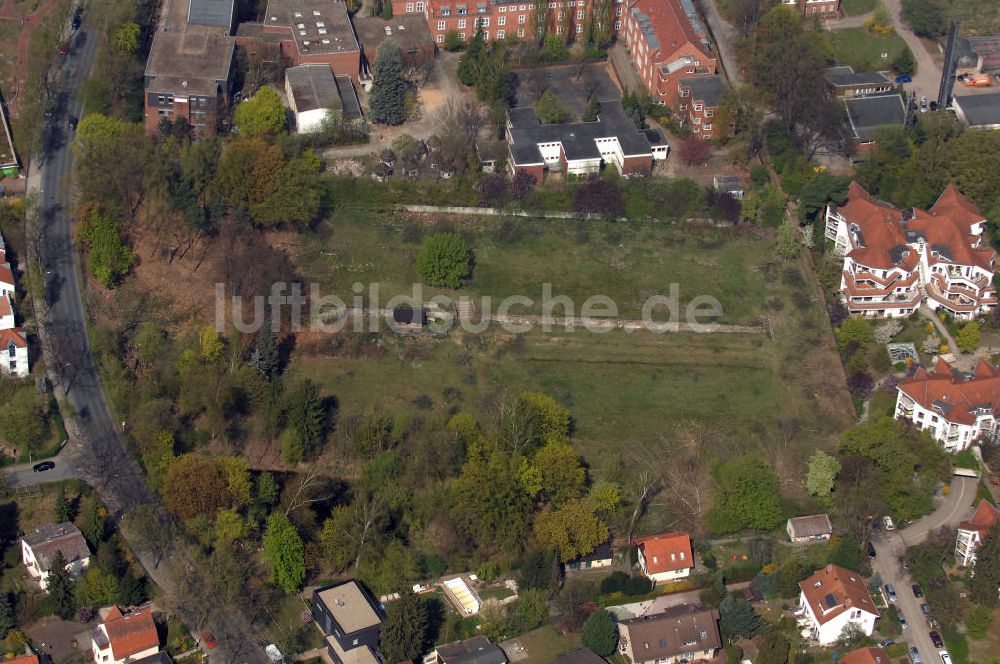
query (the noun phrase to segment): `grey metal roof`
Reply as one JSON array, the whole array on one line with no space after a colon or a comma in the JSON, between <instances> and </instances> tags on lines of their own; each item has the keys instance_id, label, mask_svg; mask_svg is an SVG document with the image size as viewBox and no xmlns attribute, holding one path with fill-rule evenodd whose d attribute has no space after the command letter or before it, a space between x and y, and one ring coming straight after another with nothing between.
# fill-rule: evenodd
<instances>
[{"instance_id":1,"label":"grey metal roof","mask_svg":"<svg viewBox=\"0 0 1000 664\"><path fill-rule=\"evenodd\" d=\"M359 100L351 78L346 75L337 75L335 79L342 106L342 112L344 120L352 120L362 118L362 113Z\"/></svg>"},{"instance_id":2,"label":"grey metal roof","mask_svg":"<svg viewBox=\"0 0 1000 664\"><path fill-rule=\"evenodd\" d=\"M477 636L466 640L440 646L436 649L439 659L445 664L506 664L508 661L504 651L497 646L490 643L486 637Z\"/></svg>"},{"instance_id":3,"label":"grey metal roof","mask_svg":"<svg viewBox=\"0 0 1000 664\"><path fill-rule=\"evenodd\" d=\"M905 120L905 109L902 96L897 94L866 97L856 97L845 100L849 120L856 139L869 140L873 139L878 129L885 126L902 125Z\"/></svg>"},{"instance_id":4,"label":"grey metal roof","mask_svg":"<svg viewBox=\"0 0 1000 664\"><path fill-rule=\"evenodd\" d=\"M854 72L853 68L849 66L839 66L837 67L831 67L824 70L824 77L831 84L839 87L848 86L871 85L890 85L893 83L885 76L878 72Z\"/></svg>"},{"instance_id":5,"label":"grey metal roof","mask_svg":"<svg viewBox=\"0 0 1000 664\"><path fill-rule=\"evenodd\" d=\"M1000 93L992 93L990 94L958 96L954 98L954 104L959 107L969 126L987 126L1000 124Z\"/></svg>"},{"instance_id":6,"label":"grey metal roof","mask_svg":"<svg viewBox=\"0 0 1000 664\"><path fill-rule=\"evenodd\" d=\"M300 113L328 107L335 102L339 102L340 96L334 75L329 65L323 64L307 64L285 69L286 81L291 92L295 109Z\"/></svg>"},{"instance_id":7,"label":"grey metal roof","mask_svg":"<svg viewBox=\"0 0 1000 664\"><path fill-rule=\"evenodd\" d=\"M525 107L508 110L508 123L511 140L510 151L515 165L541 164L543 160L537 144L560 142L566 157L570 160L600 158L601 154L595 141L600 138L616 137L625 156L651 155L651 145L645 134L637 129L632 121L625 113L619 100L599 102L598 121L561 124L541 124L532 108Z\"/></svg>"},{"instance_id":8,"label":"grey metal roof","mask_svg":"<svg viewBox=\"0 0 1000 664\"><path fill-rule=\"evenodd\" d=\"M234 0L191 0L188 11L187 22L193 24L224 27L228 29L232 27L234 11Z\"/></svg>"},{"instance_id":9,"label":"grey metal roof","mask_svg":"<svg viewBox=\"0 0 1000 664\"><path fill-rule=\"evenodd\" d=\"M682 87L690 88L691 100L700 100L710 107L718 106L723 97L724 89L722 77L718 75L706 76L686 78L682 78L679 82Z\"/></svg>"},{"instance_id":10,"label":"grey metal roof","mask_svg":"<svg viewBox=\"0 0 1000 664\"><path fill-rule=\"evenodd\" d=\"M660 44L651 20L648 15L637 8L632 8L631 12L644 36L650 49L654 51L659 48Z\"/></svg>"}]
</instances>

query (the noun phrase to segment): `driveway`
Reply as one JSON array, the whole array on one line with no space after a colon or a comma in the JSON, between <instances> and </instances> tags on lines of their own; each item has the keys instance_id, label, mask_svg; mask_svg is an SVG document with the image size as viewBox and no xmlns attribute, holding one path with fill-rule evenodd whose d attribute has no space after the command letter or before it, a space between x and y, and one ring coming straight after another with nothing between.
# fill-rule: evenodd
<instances>
[{"instance_id":1,"label":"driveway","mask_svg":"<svg viewBox=\"0 0 1000 664\"><path fill-rule=\"evenodd\" d=\"M916 646L924 662L934 661L934 656L937 651L930 639L927 620L919 606L927 600L914 598L911 588L913 582L906 571L902 569L900 559L907 547L925 541L930 533L944 526L953 527L968 517L977 493L978 481L974 478L955 476L952 481L950 493L932 513L923 517L906 528L889 533L883 533L872 539L878 555L873 562L873 569L880 575L883 584L892 584L897 595L896 608L905 617L908 627L900 638L910 646Z\"/></svg>"},{"instance_id":2,"label":"driveway","mask_svg":"<svg viewBox=\"0 0 1000 664\"><path fill-rule=\"evenodd\" d=\"M718 10L715 0L701 0L699 4L718 52L721 67L731 85L736 88L742 85L742 77L734 48L737 37L736 30L728 21L724 20Z\"/></svg>"},{"instance_id":3,"label":"driveway","mask_svg":"<svg viewBox=\"0 0 1000 664\"><path fill-rule=\"evenodd\" d=\"M942 68L922 42L901 19L901 0L883 0L883 4L889 9L895 29L909 47L914 56L917 66L917 71L913 78L913 82L904 86L907 90L914 90L918 103L921 96L925 96L930 100L936 100L938 94L942 72Z\"/></svg>"},{"instance_id":4,"label":"driveway","mask_svg":"<svg viewBox=\"0 0 1000 664\"><path fill-rule=\"evenodd\" d=\"M11 489L64 480L79 477L82 470L79 466L80 454L78 446L68 444L58 455L47 459L56 465L51 470L35 473L33 467L45 459L36 459L32 463L16 465L3 468L2 473L4 484Z\"/></svg>"}]
</instances>

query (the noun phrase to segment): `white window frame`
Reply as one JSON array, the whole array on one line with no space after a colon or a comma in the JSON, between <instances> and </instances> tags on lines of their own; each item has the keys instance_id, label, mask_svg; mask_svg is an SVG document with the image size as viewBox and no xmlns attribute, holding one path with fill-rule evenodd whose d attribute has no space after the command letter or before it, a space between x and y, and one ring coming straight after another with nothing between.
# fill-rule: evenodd
<instances>
[{"instance_id":1,"label":"white window frame","mask_svg":"<svg viewBox=\"0 0 1000 664\"><path fill-rule=\"evenodd\" d=\"M461 29L465 29L467 26L467 20L465 19L459 19L457 23L457 28L461 30Z\"/></svg>"},{"instance_id":2,"label":"white window frame","mask_svg":"<svg viewBox=\"0 0 1000 664\"><path fill-rule=\"evenodd\" d=\"M496 39L501 40L505 39L505 30L498 30L496 34Z\"/></svg>"},{"instance_id":3,"label":"white window frame","mask_svg":"<svg viewBox=\"0 0 1000 664\"><path fill-rule=\"evenodd\" d=\"M446 22L442 20L439 20L437 24L437 28L440 32L440 30L445 30L446 28Z\"/></svg>"},{"instance_id":4,"label":"white window frame","mask_svg":"<svg viewBox=\"0 0 1000 664\"><path fill-rule=\"evenodd\" d=\"M497 25L500 26L505 26L506 24L506 16L499 16L497 19Z\"/></svg>"}]
</instances>

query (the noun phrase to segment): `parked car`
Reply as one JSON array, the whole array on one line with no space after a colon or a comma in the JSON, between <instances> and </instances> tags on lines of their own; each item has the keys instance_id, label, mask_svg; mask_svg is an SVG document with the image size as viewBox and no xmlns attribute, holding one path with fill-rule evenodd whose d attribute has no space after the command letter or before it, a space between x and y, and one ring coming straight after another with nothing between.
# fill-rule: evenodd
<instances>
[{"instance_id":1,"label":"parked car","mask_svg":"<svg viewBox=\"0 0 1000 664\"><path fill-rule=\"evenodd\" d=\"M891 531L895 530L895 526L891 517L891 516L887 515L883 517L882 522L884 526L886 531ZM926 97L923 97L924 101L926 101Z\"/></svg>"},{"instance_id":2,"label":"parked car","mask_svg":"<svg viewBox=\"0 0 1000 664\"><path fill-rule=\"evenodd\" d=\"M69 116L67 122L68 127L70 130L74 130L77 128L78 120L75 116Z\"/></svg>"},{"instance_id":3,"label":"parked car","mask_svg":"<svg viewBox=\"0 0 1000 664\"><path fill-rule=\"evenodd\" d=\"M47 471L52 469L55 467L55 463L51 461L43 461L33 466L33 472L38 473Z\"/></svg>"},{"instance_id":4,"label":"parked car","mask_svg":"<svg viewBox=\"0 0 1000 664\"><path fill-rule=\"evenodd\" d=\"M75 12L71 21L71 28L74 32L80 28L82 21L82 13L83 9L82 7L78 7Z\"/></svg>"},{"instance_id":5,"label":"parked car","mask_svg":"<svg viewBox=\"0 0 1000 664\"><path fill-rule=\"evenodd\" d=\"M874 559L878 555L875 548L871 541L867 541L867 552L870 558Z\"/></svg>"},{"instance_id":6,"label":"parked car","mask_svg":"<svg viewBox=\"0 0 1000 664\"><path fill-rule=\"evenodd\" d=\"M896 602L897 598L894 588L891 584L886 584L885 587L886 594L889 602Z\"/></svg>"},{"instance_id":7,"label":"parked car","mask_svg":"<svg viewBox=\"0 0 1000 664\"><path fill-rule=\"evenodd\" d=\"M919 109L921 113L925 113L929 110L928 99L926 96L922 96L919 105Z\"/></svg>"},{"instance_id":8,"label":"parked car","mask_svg":"<svg viewBox=\"0 0 1000 664\"><path fill-rule=\"evenodd\" d=\"M920 664L922 661L918 649L914 646L909 649L910 658L914 664Z\"/></svg>"},{"instance_id":9,"label":"parked car","mask_svg":"<svg viewBox=\"0 0 1000 664\"><path fill-rule=\"evenodd\" d=\"M898 84L912 83L912 76L905 74L895 77L895 83Z\"/></svg>"},{"instance_id":10,"label":"parked car","mask_svg":"<svg viewBox=\"0 0 1000 664\"><path fill-rule=\"evenodd\" d=\"M205 647L210 648L215 648L217 644L216 640L213 634L210 632L204 631L206 632L201 632L201 640Z\"/></svg>"},{"instance_id":11,"label":"parked car","mask_svg":"<svg viewBox=\"0 0 1000 664\"><path fill-rule=\"evenodd\" d=\"M937 111L938 109L938 103L935 101L930 101L930 111Z\"/></svg>"},{"instance_id":12,"label":"parked car","mask_svg":"<svg viewBox=\"0 0 1000 664\"><path fill-rule=\"evenodd\" d=\"M908 625L904 616L900 614L898 617L901 629L905 631L908 627Z\"/></svg>"},{"instance_id":13,"label":"parked car","mask_svg":"<svg viewBox=\"0 0 1000 664\"><path fill-rule=\"evenodd\" d=\"M943 648L943 640L939 632L935 631L930 631L929 636L935 648Z\"/></svg>"},{"instance_id":14,"label":"parked car","mask_svg":"<svg viewBox=\"0 0 1000 664\"><path fill-rule=\"evenodd\" d=\"M953 664L949 653L945 650L939 651L939 655L941 659L943 664Z\"/></svg>"},{"instance_id":15,"label":"parked car","mask_svg":"<svg viewBox=\"0 0 1000 664\"><path fill-rule=\"evenodd\" d=\"M877 643L878 647L882 648L886 648L897 643L892 639L886 639L879 642Z\"/></svg>"},{"instance_id":16,"label":"parked car","mask_svg":"<svg viewBox=\"0 0 1000 664\"><path fill-rule=\"evenodd\" d=\"M928 604L923 602L920 606L921 610L925 616L929 615L930 613L930 609Z\"/></svg>"},{"instance_id":17,"label":"parked car","mask_svg":"<svg viewBox=\"0 0 1000 664\"><path fill-rule=\"evenodd\" d=\"M919 584L912 584L912 591L915 598L922 598L924 595L922 590Z\"/></svg>"}]
</instances>

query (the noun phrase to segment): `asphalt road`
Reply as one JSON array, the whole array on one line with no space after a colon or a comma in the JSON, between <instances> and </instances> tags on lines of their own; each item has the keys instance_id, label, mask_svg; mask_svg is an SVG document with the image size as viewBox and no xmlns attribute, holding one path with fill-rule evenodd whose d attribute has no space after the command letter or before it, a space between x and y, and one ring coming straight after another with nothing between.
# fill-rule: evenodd
<instances>
[{"instance_id":1,"label":"asphalt road","mask_svg":"<svg viewBox=\"0 0 1000 664\"><path fill-rule=\"evenodd\" d=\"M42 472L34 472L33 467L45 459L37 459L29 463L7 467L3 469L4 481L8 488L15 489L50 482L56 482L77 477L81 471L79 465L79 453L77 449L64 448L58 456L47 459L54 463L55 467L50 470Z\"/></svg>"},{"instance_id":2,"label":"asphalt road","mask_svg":"<svg viewBox=\"0 0 1000 664\"><path fill-rule=\"evenodd\" d=\"M90 33L86 24L73 39L73 46L57 78L54 108L43 141L43 154L32 162L27 188L39 195L38 243L28 251L36 251L47 272L48 306L36 311L49 375L76 411L68 446L55 458L56 468L46 473L26 475L21 467L5 473L8 482L37 483L76 475L92 486L116 519L135 506L157 502L147 488L139 468L119 434L122 424L112 416L90 351L78 253L74 248L71 218L73 157L70 147L72 132L68 127L68 118L82 116L81 101L76 97L80 86L90 75L98 43L97 32ZM195 615L187 609L182 616L194 634L200 629L212 630L219 645L210 654L221 662L263 664L269 661L259 644L260 634L243 619L240 609L223 609L211 618ZM156 583L167 590L176 585L167 565L147 565L147 571ZM188 579L203 578L212 571L190 569ZM132 547L143 557L135 542Z\"/></svg>"},{"instance_id":3,"label":"asphalt road","mask_svg":"<svg viewBox=\"0 0 1000 664\"><path fill-rule=\"evenodd\" d=\"M929 636L930 629L927 620L920 608L927 598L916 599L910 589L914 582L902 567L900 560L907 547L925 541L929 534L945 526L954 527L968 516L976 496L978 481L973 478L954 476L950 493L934 512L918 520L906 528L888 533L884 532L872 539L878 555L871 566L881 576L883 584L892 584L897 596L895 605L909 625L901 637L910 646L916 646L924 664L937 664L940 660Z\"/></svg>"}]
</instances>

